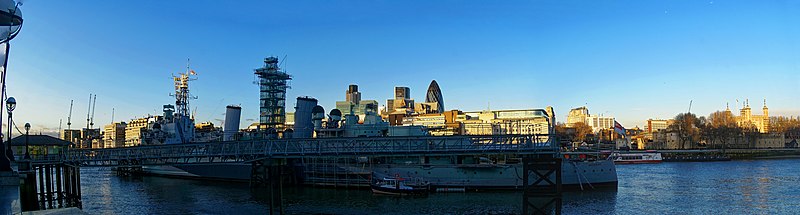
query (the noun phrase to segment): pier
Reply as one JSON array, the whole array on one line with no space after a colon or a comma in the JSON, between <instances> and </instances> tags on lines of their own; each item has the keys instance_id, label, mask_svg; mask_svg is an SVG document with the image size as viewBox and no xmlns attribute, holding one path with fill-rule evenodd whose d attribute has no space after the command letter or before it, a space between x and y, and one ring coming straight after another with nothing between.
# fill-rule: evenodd
<instances>
[{"instance_id":1,"label":"pier","mask_svg":"<svg viewBox=\"0 0 800 215\"><path fill-rule=\"evenodd\" d=\"M270 208L281 214L283 209L282 198L283 176L286 171L287 159L308 158L371 157L441 156L446 155L478 155L515 154L540 158L555 158L559 152L558 146L554 144L549 135L530 134L526 135L449 136L366 137L350 138L320 138L276 139L162 145L101 149L85 149L69 148L58 154L50 155L33 155L30 164L36 172L24 171L24 174L38 176L40 184L25 182L23 204L38 204L35 209L64 207L59 204L53 207L51 201L67 200L65 206L80 206L79 167L115 167L121 172L135 172L145 166L183 164L239 163L252 165L250 184L253 188L267 188L270 193ZM536 187L544 185L552 187L546 196L560 195L560 177L555 183L546 178L553 173L560 175L560 164L547 166L546 174L539 174L540 165L532 163L529 173L535 173L533 177L525 177L525 181L536 181L530 184L533 191L526 194L534 192ZM52 172L59 173L63 172L65 176L51 178ZM538 162L542 159L524 159L525 162ZM62 192L57 184L65 188ZM52 192L54 186L58 191ZM546 181L549 184L538 184Z\"/></svg>"}]
</instances>

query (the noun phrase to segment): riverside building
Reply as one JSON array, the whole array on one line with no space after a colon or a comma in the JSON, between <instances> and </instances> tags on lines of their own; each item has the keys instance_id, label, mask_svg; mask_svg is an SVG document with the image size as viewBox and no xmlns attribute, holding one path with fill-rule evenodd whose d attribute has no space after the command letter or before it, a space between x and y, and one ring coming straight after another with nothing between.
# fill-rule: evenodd
<instances>
[{"instance_id":1,"label":"riverside building","mask_svg":"<svg viewBox=\"0 0 800 215\"><path fill-rule=\"evenodd\" d=\"M592 127L592 131L596 133L602 129L608 129L614 127L614 117L610 117L594 115L590 115L588 110L585 106L571 109L567 116L567 120L566 127L573 127L576 123L580 122L584 123L589 126Z\"/></svg>"},{"instance_id":2,"label":"riverside building","mask_svg":"<svg viewBox=\"0 0 800 215\"><path fill-rule=\"evenodd\" d=\"M125 122L116 122L111 124L104 126L103 138L104 144L104 148L111 148L124 147L125 145L126 126L127 126Z\"/></svg>"}]
</instances>

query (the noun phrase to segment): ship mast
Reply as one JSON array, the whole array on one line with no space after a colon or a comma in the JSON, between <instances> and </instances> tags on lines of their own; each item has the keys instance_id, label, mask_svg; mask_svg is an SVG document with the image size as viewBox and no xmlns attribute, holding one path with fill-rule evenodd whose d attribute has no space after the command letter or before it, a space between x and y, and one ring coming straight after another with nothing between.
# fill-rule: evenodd
<instances>
[{"instance_id":1,"label":"ship mast","mask_svg":"<svg viewBox=\"0 0 800 215\"><path fill-rule=\"evenodd\" d=\"M190 69L190 61L188 58L187 63L186 72L177 74L178 76L173 75L173 79L175 86L175 93L169 95L176 98L176 115L174 118L176 125L176 129L183 144L187 142L186 136L184 132L194 133L190 131L194 126L190 119L189 99L197 99L197 96L191 96L189 92L189 81L198 80L192 76L196 76L195 71Z\"/></svg>"},{"instance_id":2,"label":"ship mast","mask_svg":"<svg viewBox=\"0 0 800 215\"><path fill-rule=\"evenodd\" d=\"M190 116L189 107L189 100L198 98L190 95L189 90L189 81L198 80L192 76L196 76L196 72L190 69L190 62L187 58L187 63L186 72L177 74L179 76L173 76L175 87L175 93L169 95L176 98L176 110L178 116Z\"/></svg>"}]
</instances>

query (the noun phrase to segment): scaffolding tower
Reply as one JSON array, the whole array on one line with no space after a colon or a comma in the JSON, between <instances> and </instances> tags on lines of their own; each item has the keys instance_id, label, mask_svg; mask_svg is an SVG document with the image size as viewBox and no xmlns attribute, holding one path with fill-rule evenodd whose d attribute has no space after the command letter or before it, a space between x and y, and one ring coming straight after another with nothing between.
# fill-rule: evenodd
<instances>
[{"instance_id":1,"label":"scaffolding tower","mask_svg":"<svg viewBox=\"0 0 800 215\"><path fill-rule=\"evenodd\" d=\"M278 132L283 131L285 120L285 102L286 90L291 87L287 84L287 80L291 80L291 76L281 70L278 66L278 57L268 57L264 59L264 67L255 69L255 73L259 78L258 82L260 87L260 106L259 129L264 130L271 128Z\"/></svg>"}]
</instances>

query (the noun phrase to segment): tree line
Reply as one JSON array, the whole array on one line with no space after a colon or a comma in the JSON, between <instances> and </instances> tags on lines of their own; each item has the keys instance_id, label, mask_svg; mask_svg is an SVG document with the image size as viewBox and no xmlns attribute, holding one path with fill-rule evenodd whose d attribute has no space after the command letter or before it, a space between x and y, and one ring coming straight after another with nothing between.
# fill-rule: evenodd
<instances>
[{"instance_id":1,"label":"tree line","mask_svg":"<svg viewBox=\"0 0 800 215\"><path fill-rule=\"evenodd\" d=\"M739 123L736 118L730 111L718 111L711 113L708 117L702 116L698 116L692 113L679 113L673 118L673 122L669 124L665 132L674 133L678 138L680 149L699 147L719 147L723 149L728 148L732 140L741 139L748 143L754 143L761 134L756 126L750 123ZM563 124L559 124L555 126L556 134L562 141L583 142L593 143L598 141L590 126L582 122L576 122L569 129ZM800 139L800 118L775 117L771 117L769 121L769 133L785 135L786 139Z\"/></svg>"}]
</instances>

